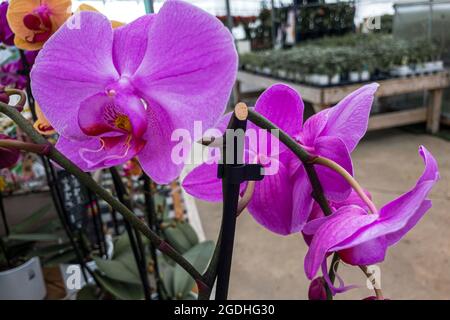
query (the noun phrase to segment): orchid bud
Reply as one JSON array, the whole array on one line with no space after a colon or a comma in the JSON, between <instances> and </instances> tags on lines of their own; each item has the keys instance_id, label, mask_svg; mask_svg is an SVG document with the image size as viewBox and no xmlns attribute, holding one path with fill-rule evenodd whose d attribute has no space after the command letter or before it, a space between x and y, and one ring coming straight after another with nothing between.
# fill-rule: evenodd
<instances>
[{"instance_id":1,"label":"orchid bud","mask_svg":"<svg viewBox=\"0 0 450 320\"><path fill-rule=\"evenodd\" d=\"M327 300L326 284L324 279L323 277L319 277L314 279L311 283L309 287L308 296L309 300Z\"/></svg>"}]
</instances>

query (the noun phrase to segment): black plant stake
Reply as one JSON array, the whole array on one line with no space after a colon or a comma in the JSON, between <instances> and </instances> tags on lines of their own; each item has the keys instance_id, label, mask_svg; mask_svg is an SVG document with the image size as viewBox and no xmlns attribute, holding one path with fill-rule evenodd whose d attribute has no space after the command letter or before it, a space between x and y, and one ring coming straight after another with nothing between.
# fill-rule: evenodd
<instances>
[{"instance_id":1,"label":"black plant stake","mask_svg":"<svg viewBox=\"0 0 450 320\"><path fill-rule=\"evenodd\" d=\"M147 273L147 266L145 257L145 253L140 235L136 234L139 232L133 232L133 229L128 221L124 220L124 224L129 237L130 243L136 263L143 287L145 299L147 300L151 300L151 292L148 278ZM116 168L112 166L110 169L117 197L125 206L132 210L131 203L122 180Z\"/></svg>"},{"instance_id":2,"label":"black plant stake","mask_svg":"<svg viewBox=\"0 0 450 320\"><path fill-rule=\"evenodd\" d=\"M227 128L224 138L224 142L222 150L222 164L219 165L218 176L222 179L223 201L223 211L221 237L219 251L217 281L215 300L226 300L228 295L228 291L231 267L237 214L239 198L240 184L246 181L254 181L262 179L262 167L257 164L253 165L251 164L247 165L243 163L244 153L245 134L248 112L247 106L240 102L236 107Z\"/></svg>"}]
</instances>

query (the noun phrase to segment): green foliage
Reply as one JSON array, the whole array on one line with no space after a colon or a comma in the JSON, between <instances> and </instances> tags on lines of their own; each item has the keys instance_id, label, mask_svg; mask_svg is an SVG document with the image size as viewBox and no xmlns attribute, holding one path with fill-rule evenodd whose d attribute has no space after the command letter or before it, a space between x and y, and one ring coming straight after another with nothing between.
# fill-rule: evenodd
<instances>
[{"instance_id":1,"label":"green foliage","mask_svg":"<svg viewBox=\"0 0 450 320\"><path fill-rule=\"evenodd\" d=\"M313 74L320 74L331 75L356 71L360 72L366 70L372 72L376 70L383 72L388 72L394 66L421 63L438 59L439 53L437 46L425 39L419 38L413 41L399 40L389 34L352 34L336 37L326 37L316 40L307 41L296 47L289 50L269 50L244 54L240 56L240 66L247 70L261 72L263 68L269 68L275 77L281 71L299 73L304 75Z\"/></svg>"},{"instance_id":2,"label":"green foliage","mask_svg":"<svg viewBox=\"0 0 450 320\"><path fill-rule=\"evenodd\" d=\"M85 285L82 289L77 292L77 296L76 299L79 300L97 300L98 298L98 290L97 286L93 285Z\"/></svg>"},{"instance_id":3,"label":"green foliage","mask_svg":"<svg viewBox=\"0 0 450 320\"><path fill-rule=\"evenodd\" d=\"M207 241L199 244L193 247L182 256L193 265L199 272L203 273L207 266L213 254L214 250L214 243L211 241ZM195 283L193 278L183 269L178 265L174 266L173 283L173 291L175 299L186 299L191 291Z\"/></svg>"},{"instance_id":4,"label":"green foliage","mask_svg":"<svg viewBox=\"0 0 450 320\"><path fill-rule=\"evenodd\" d=\"M11 227L11 233L16 234L23 233L28 231L32 228L47 214L51 206L50 204L47 204L23 220L19 223Z\"/></svg>"},{"instance_id":5,"label":"green foliage","mask_svg":"<svg viewBox=\"0 0 450 320\"><path fill-rule=\"evenodd\" d=\"M6 251L9 263L9 267L17 266L35 256L40 256L43 266L52 266L72 261L75 259L75 254L71 246L61 234L61 225L59 220L53 219L37 227L47 214L51 206L49 204L42 207L17 224L11 226L9 236L2 238L3 247ZM1 252L0 261L0 267L7 264L5 252ZM56 243L62 241L64 243Z\"/></svg>"},{"instance_id":6,"label":"green foliage","mask_svg":"<svg viewBox=\"0 0 450 320\"><path fill-rule=\"evenodd\" d=\"M164 237L171 246L178 251L178 252L183 253L187 252L192 246L191 242L189 240L178 225L176 224L172 224L167 227L163 229Z\"/></svg>"}]
</instances>

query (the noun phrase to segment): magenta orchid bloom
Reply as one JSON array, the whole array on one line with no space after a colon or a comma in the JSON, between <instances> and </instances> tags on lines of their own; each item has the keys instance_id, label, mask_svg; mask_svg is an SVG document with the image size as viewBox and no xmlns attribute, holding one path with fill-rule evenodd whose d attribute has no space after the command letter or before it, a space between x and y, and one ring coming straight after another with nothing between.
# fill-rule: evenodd
<instances>
[{"instance_id":1,"label":"magenta orchid bloom","mask_svg":"<svg viewBox=\"0 0 450 320\"><path fill-rule=\"evenodd\" d=\"M12 87L18 89L24 89L27 85L28 81L28 77L23 72L25 68L23 64L21 59L19 59L5 64L0 67L0 84L4 86ZM39 51L25 51L25 57L29 66L32 66Z\"/></svg>"},{"instance_id":2,"label":"magenta orchid bloom","mask_svg":"<svg viewBox=\"0 0 450 320\"><path fill-rule=\"evenodd\" d=\"M9 168L15 165L19 159L20 155L20 150L18 149L12 149L0 147L0 169ZM6 135L0 133L0 139L2 140L9 139L7 140L12 140L12 138Z\"/></svg>"},{"instance_id":3,"label":"magenta orchid bloom","mask_svg":"<svg viewBox=\"0 0 450 320\"><path fill-rule=\"evenodd\" d=\"M379 213L368 214L367 206L361 206L359 201L349 205L339 207L332 215L314 220L307 224L303 230L305 234L314 235L308 252L305 258L305 273L310 280L314 277L321 265L326 271L326 254L337 251L343 261L352 265L369 265L383 261L388 247L397 243L422 217L431 207L431 201L427 197L433 186L439 179L438 167L436 161L426 148L420 147L419 152L425 162L425 170L415 186L408 192L382 207Z\"/></svg>"},{"instance_id":4,"label":"magenta orchid bloom","mask_svg":"<svg viewBox=\"0 0 450 320\"><path fill-rule=\"evenodd\" d=\"M9 4L6 0L0 4L0 43L4 43L6 45L10 46L14 45L14 35L8 24L6 16Z\"/></svg>"},{"instance_id":5,"label":"magenta orchid bloom","mask_svg":"<svg viewBox=\"0 0 450 320\"><path fill-rule=\"evenodd\" d=\"M162 184L169 183L180 174L183 164L175 164L171 158L171 151L176 142L170 140L174 129L185 129L193 134L195 121L201 121L204 128L213 127L224 111L237 73L237 56L231 34L216 18L192 5L179 1L166 1L158 14L144 16L129 24L113 30L109 19L96 12L81 12L70 18L80 22L78 28L72 27L75 23L66 23L46 42L37 59L31 75L33 92L45 116L60 135L57 148L85 171L89 171L121 164L136 156L145 172L156 182Z\"/></svg>"},{"instance_id":6,"label":"magenta orchid bloom","mask_svg":"<svg viewBox=\"0 0 450 320\"><path fill-rule=\"evenodd\" d=\"M261 114L298 141L307 150L313 155L320 155L336 161L350 173L353 172L350 154L366 131L373 97L378 85L374 84L365 86L346 97L337 106L325 110L313 116L303 124L303 115L304 105L300 96L294 89L282 84L277 84L266 90L257 101L255 111ZM311 211L313 200L311 196L312 190L305 170L301 163L293 153L280 143L279 150L273 150L268 146L266 153L248 148L244 151L255 161L267 166L272 162L277 162L279 170L275 175L268 175L261 181L255 183L255 190L248 206L249 211L258 223L277 234L286 235L300 231L306 222ZM196 197L208 201L222 201L221 181L217 177L217 165L210 162L201 165L193 170L184 180L183 185L187 192ZM334 200L344 199L349 195L351 188L343 178L329 169L317 167L317 171L327 195ZM248 129L261 130L249 122ZM221 123L226 123L228 117ZM241 186L245 190L245 183Z\"/></svg>"}]
</instances>

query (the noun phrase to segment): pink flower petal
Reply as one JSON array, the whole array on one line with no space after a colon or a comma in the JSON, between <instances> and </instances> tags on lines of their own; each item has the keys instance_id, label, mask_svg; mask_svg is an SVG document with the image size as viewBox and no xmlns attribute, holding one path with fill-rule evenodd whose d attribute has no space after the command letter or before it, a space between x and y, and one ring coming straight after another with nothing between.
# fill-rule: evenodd
<instances>
[{"instance_id":1,"label":"pink flower petal","mask_svg":"<svg viewBox=\"0 0 450 320\"><path fill-rule=\"evenodd\" d=\"M376 82L365 86L364 86L350 94L335 106L328 111L328 117L327 124L320 134L322 136L333 136L341 138L351 153L353 151L359 141L364 135L367 130L370 112L374 98L374 94L379 86Z\"/></svg>"},{"instance_id":2,"label":"pink flower petal","mask_svg":"<svg viewBox=\"0 0 450 320\"><path fill-rule=\"evenodd\" d=\"M110 22L106 17L98 13L85 11L74 15L71 19L80 19L80 28L72 28L73 22L69 21L60 28L46 43L37 58L31 74L33 93L44 114L54 128L62 135L78 140L87 139L78 126L73 124L77 117L80 103L87 98L105 90L106 85L119 77L113 63L112 54L113 33Z\"/></svg>"},{"instance_id":3,"label":"pink flower petal","mask_svg":"<svg viewBox=\"0 0 450 320\"><path fill-rule=\"evenodd\" d=\"M423 216L432 206L432 204L430 200L425 200L421 205L417 211L409 218L405 226L398 231L387 234L385 237L389 246L391 246L395 244L399 241L400 241L402 237L414 227Z\"/></svg>"},{"instance_id":4,"label":"pink flower petal","mask_svg":"<svg viewBox=\"0 0 450 320\"><path fill-rule=\"evenodd\" d=\"M302 165L297 171L293 178L293 201L292 228L291 226L293 232L298 232L302 230L310 215L312 208L314 202L312 196L312 187L310 183L305 170Z\"/></svg>"},{"instance_id":5,"label":"pink flower petal","mask_svg":"<svg viewBox=\"0 0 450 320\"><path fill-rule=\"evenodd\" d=\"M328 252L332 251L331 249L340 243L356 233L359 229L372 223L379 217L374 214L368 215L362 208L355 206L349 206L340 208L334 215L327 217L327 221L322 224L316 232L306 255L304 263L305 272L309 280L312 279L315 275L320 267Z\"/></svg>"},{"instance_id":6,"label":"pink flower petal","mask_svg":"<svg viewBox=\"0 0 450 320\"><path fill-rule=\"evenodd\" d=\"M237 67L237 55L231 34L217 18L192 5L179 1L166 1L154 20L149 31L147 49L143 61L136 73L133 82L145 96L147 101L154 101L167 111L167 115L171 118L174 128L184 128L193 133L193 121L201 121L204 129L213 127L224 111L236 77Z\"/></svg>"},{"instance_id":7,"label":"pink flower petal","mask_svg":"<svg viewBox=\"0 0 450 320\"><path fill-rule=\"evenodd\" d=\"M353 175L352 161L349 153L345 145L341 139L337 137L328 136L318 137L315 143L315 154L332 160L340 165L349 173ZM320 181L327 197L332 201L342 201L348 198L352 189L349 183L339 174L333 170L323 166L317 165L315 167Z\"/></svg>"},{"instance_id":8,"label":"pink flower petal","mask_svg":"<svg viewBox=\"0 0 450 320\"><path fill-rule=\"evenodd\" d=\"M304 106L303 102L299 94L292 88L283 84L276 84L265 90L263 94L258 99L255 106L255 111L259 113L268 119L291 136L296 136L300 131L302 127Z\"/></svg>"},{"instance_id":9,"label":"pink flower petal","mask_svg":"<svg viewBox=\"0 0 450 320\"><path fill-rule=\"evenodd\" d=\"M148 118L148 126L144 138L147 142L138 156L139 161L144 171L158 184L168 184L178 177L184 165L187 155L181 159L174 160L172 153L179 142L171 139L173 132L175 128L173 123L167 112L154 102L150 106L147 110Z\"/></svg>"},{"instance_id":10,"label":"pink flower petal","mask_svg":"<svg viewBox=\"0 0 450 320\"><path fill-rule=\"evenodd\" d=\"M145 143L146 142L138 138L133 138L127 135L121 135L123 136L105 137L102 138L102 145L97 149L90 149L82 146L79 151L81 157L87 164L89 170L93 170L110 167L122 164L131 159L140 151Z\"/></svg>"},{"instance_id":11,"label":"pink flower petal","mask_svg":"<svg viewBox=\"0 0 450 320\"><path fill-rule=\"evenodd\" d=\"M147 49L148 35L151 26L156 16L148 14L130 23L113 30L114 31L113 57L116 68L121 75L132 76L140 65Z\"/></svg>"},{"instance_id":12,"label":"pink flower petal","mask_svg":"<svg viewBox=\"0 0 450 320\"><path fill-rule=\"evenodd\" d=\"M123 134L127 134L131 133L134 137L141 137L147 129L147 115L145 107L140 99L134 95L118 93L113 96L109 96L104 93L100 93L81 102L78 114L78 123L83 132L87 135L94 136L98 136L110 132L115 132ZM123 128L119 125L115 123L120 117L126 117L124 121L129 123L130 129Z\"/></svg>"},{"instance_id":13,"label":"pink flower petal","mask_svg":"<svg viewBox=\"0 0 450 320\"><path fill-rule=\"evenodd\" d=\"M56 144L56 149L65 155L69 159L77 165L83 171L87 172L92 170L86 162L80 155L80 149L85 148L93 150L100 149L101 145L100 139L88 137L87 139L83 141L71 140L60 135Z\"/></svg>"},{"instance_id":14,"label":"pink flower petal","mask_svg":"<svg viewBox=\"0 0 450 320\"><path fill-rule=\"evenodd\" d=\"M254 193L252 199L249 204L248 209L257 222L272 232L282 235L287 235L294 232L293 225L293 206L292 208L293 199L291 183L288 170L281 162L278 173L274 175L265 176L263 180L256 183Z\"/></svg>"},{"instance_id":15,"label":"pink flower petal","mask_svg":"<svg viewBox=\"0 0 450 320\"><path fill-rule=\"evenodd\" d=\"M363 265L365 266L375 264L384 261L384 260L388 246L388 244L385 237L381 236L353 247L339 251L339 255L344 262L353 265Z\"/></svg>"},{"instance_id":16,"label":"pink flower petal","mask_svg":"<svg viewBox=\"0 0 450 320\"><path fill-rule=\"evenodd\" d=\"M315 141L320 135L327 123L330 109L325 109L313 115L305 121L302 132L300 138L303 145L310 146L314 146Z\"/></svg>"},{"instance_id":17,"label":"pink flower petal","mask_svg":"<svg viewBox=\"0 0 450 320\"><path fill-rule=\"evenodd\" d=\"M422 146L419 151L425 162L425 169L416 186L408 192L384 206L380 211L378 220L372 225L360 230L357 237L350 238L346 241L342 243L335 249L338 250L349 248L376 238L393 234L391 242L397 242L399 238L412 228L431 206L426 198L434 185L439 179L438 167L435 158Z\"/></svg>"},{"instance_id":18,"label":"pink flower petal","mask_svg":"<svg viewBox=\"0 0 450 320\"><path fill-rule=\"evenodd\" d=\"M186 177L183 181L182 185L185 190L191 195L202 200L214 202L220 202L223 200L222 191L222 180L217 177L218 169L218 164L210 164L204 163L191 171Z\"/></svg>"}]
</instances>

